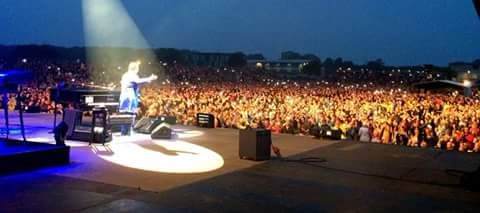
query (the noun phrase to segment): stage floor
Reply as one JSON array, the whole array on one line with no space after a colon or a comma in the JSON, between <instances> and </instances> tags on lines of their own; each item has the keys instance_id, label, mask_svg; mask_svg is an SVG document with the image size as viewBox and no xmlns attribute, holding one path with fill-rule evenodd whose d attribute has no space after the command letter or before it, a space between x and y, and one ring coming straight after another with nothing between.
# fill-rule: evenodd
<instances>
[{"instance_id":1,"label":"stage floor","mask_svg":"<svg viewBox=\"0 0 480 213\"><path fill-rule=\"evenodd\" d=\"M238 131L230 129L205 129L183 126L174 126L177 135L174 140L151 140L149 135L115 136L113 142L105 146L99 145L90 146L86 143L69 141L71 147L71 165L0 177L0 211L36 211L40 210L52 212L81 211L91 212L104 211L139 211L180 210L252 212L291 211L312 212L333 211L445 211L466 212L479 210L480 193L467 191L460 186L460 177L448 170L474 171L480 164L480 155L473 153L446 152L432 149L416 149L397 146L320 140L305 136L272 135L273 143L281 148L283 155L293 159L312 157L324 158L326 162L312 164L274 160L259 162L241 160L238 156ZM48 133L51 129L53 116L42 114L27 114L25 120L29 140L53 143L53 135ZM11 121L16 124L16 114L11 114ZM14 129L12 138L20 138Z\"/></svg>"},{"instance_id":2,"label":"stage floor","mask_svg":"<svg viewBox=\"0 0 480 213\"><path fill-rule=\"evenodd\" d=\"M28 143L28 145L23 145L22 141L14 141L19 145L12 146L14 145L8 145L6 141L7 140L0 139L0 158L3 157L10 156L14 154L23 153L28 153L42 151L46 151L50 150L56 147L50 147L49 145L45 146L41 144L33 143Z\"/></svg>"}]
</instances>

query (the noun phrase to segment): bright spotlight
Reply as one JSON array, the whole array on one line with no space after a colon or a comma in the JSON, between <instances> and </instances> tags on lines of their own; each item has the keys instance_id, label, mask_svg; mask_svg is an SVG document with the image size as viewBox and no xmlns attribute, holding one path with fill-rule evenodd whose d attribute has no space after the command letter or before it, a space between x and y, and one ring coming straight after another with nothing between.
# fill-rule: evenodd
<instances>
[{"instance_id":1,"label":"bright spotlight","mask_svg":"<svg viewBox=\"0 0 480 213\"><path fill-rule=\"evenodd\" d=\"M126 64L131 61L137 60L146 61L151 61L156 60L155 54L139 29L120 0L83 0L83 9L84 29L88 61L91 64L104 64L108 66L116 68L121 67L117 70L113 69L106 75L120 78L122 72L127 70L121 70L122 67L118 65L119 63ZM94 78L106 76L99 73L94 73ZM164 76L162 70L158 70L153 73Z\"/></svg>"},{"instance_id":2,"label":"bright spotlight","mask_svg":"<svg viewBox=\"0 0 480 213\"><path fill-rule=\"evenodd\" d=\"M83 6L84 28L87 41L86 41L88 45L97 46L120 47L146 48L150 48L150 46L147 42L135 23L132 19L120 0L83 0Z\"/></svg>"},{"instance_id":3,"label":"bright spotlight","mask_svg":"<svg viewBox=\"0 0 480 213\"><path fill-rule=\"evenodd\" d=\"M209 172L220 168L224 165L224 161L221 155L207 148L197 145L178 140L155 140L148 147L133 143L113 143L109 145L107 151L102 151L103 146L94 147L93 151L101 158L105 160L118 165L140 170L156 172L180 174L187 174Z\"/></svg>"},{"instance_id":4,"label":"bright spotlight","mask_svg":"<svg viewBox=\"0 0 480 213\"><path fill-rule=\"evenodd\" d=\"M463 83L464 86L467 87L471 87L472 86L472 82L468 80L464 80Z\"/></svg>"}]
</instances>

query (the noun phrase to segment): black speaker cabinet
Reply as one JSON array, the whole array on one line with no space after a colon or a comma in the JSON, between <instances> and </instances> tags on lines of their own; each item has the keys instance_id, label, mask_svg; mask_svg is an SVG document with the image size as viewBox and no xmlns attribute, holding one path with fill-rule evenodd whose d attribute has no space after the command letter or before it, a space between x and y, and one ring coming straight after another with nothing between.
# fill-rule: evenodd
<instances>
[{"instance_id":1,"label":"black speaker cabinet","mask_svg":"<svg viewBox=\"0 0 480 213\"><path fill-rule=\"evenodd\" d=\"M100 143L104 144L107 142L111 142L113 138L112 133L110 130L106 130L102 127L96 127L95 126L93 136L91 133L88 135L91 135L91 142L94 143Z\"/></svg>"},{"instance_id":2,"label":"black speaker cabinet","mask_svg":"<svg viewBox=\"0 0 480 213\"><path fill-rule=\"evenodd\" d=\"M143 117L135 124L133 128L137 133L150 134L152 133L155 128L159 126L159 125L163 122L155 117Z\"/></svg>"},{"instance_id":3,"label":"black speaker cabinet","mask_svg":"<svg viewBox=\"0 0 480 213\"><path fill-rule=\"evenodd\" d=\"M214 116L211 114L201 113L197 113L197 125L202 128L215 128Z\"/></svg>"},{"instance_id":4,"label":"black speaker cabinet","mask_svg":"<svg viewBox=\"0 0 480 213\"><path fill-rule=\"evenodd\" d=\"M326 132L326 136L332 140L341 140L341 134L342 134L341 130L333 129L331 130L330 130Z\"/></svg>"},{"instance_id":5,"label":"black speaker cabinet","mask_svg":"<svg viewBox=\"0 0 480 213\"><path fill-rule=\"evenodd\" d=\"M480 190L480 184L478 181L480 178L480 167L478 167L476 171L463 174L460 180L462 185L468 190L476 192L479 192Z\"/></svg>"},{"instance_id":6,"label":"black speaker cabinet","mask_svg":"<svg viewBox=\"0 0 480 213\"><path fill-rule=\"evenodd\" d=\"M92 119L90 135L91 139L90 138L90 143L100 143L104 144L108 142L112 141L112 133L109 122L109 112L107 108L101 107L103 108L94 108L92 111Z\"/></svg>"},{"instance_id":7,"label":"black speaker cabinet","mask_svg":"<svg viewBox=\"0 0 480 213\"><path fill-rule=\"evenodd\" d=\"M152 139L171 139L172 137L172 130L170 125L166 123L162 123L159 125L152 131L151 136Z\"/></svg>"},{"instance_id":8,"label":"black speaker cabinet","mask_svg":"<svg viewBox=\"0 0 480 213\"><path fill-rule=\"evenodd\" d=\"M175 125L176 123L176 117L174 116L160 116L156 117L144 117L137 121L134 126L133 128L136 132L141 133L147 134L151 134L155 128L157 128L160 124L165 123L171 125Z\"/></svg>"},{"instance_id":9,"label":"black speaker cabinet","mask_svg":"<svg viewBox=\"0 0 480 213\"><path fill-rule=\"evenodd\" d=\"M63 117L63 121L67 124L68 128L67 133L67 139L71 139L68 137L72 136L76 127L81 125L82 112L79 110L74 110L66 109L64 112Z\"/></svg>"},{"instance_id":10,"label":"black speaker cabinet","mask_svg":"<svg viewBox=\"0 0 480 213\"><path fill-rule=\"evenodd\" d=\"M258 161L265 160L269 160L271 155L271 131L264 129L245 129L239 131L239 157L242 159L246 159Z\"/></svg>"},{"instance_id":11,"label":"black speaker cabinet","mask_svg":"<svg viewBox=\"0 0 480 213\"><path fill-rule=\"evenodd\" d=\"M158 120L160 120L162 124L163 122L164 124L164 122L171 125L175 125L177 122L176 118L175 116L161 115L163 116L158 116Z\"/></svg>"},{"instance_id":12,"label":"black speaker cabinet","mask_svg":"<svg viewBox=\"0 0 480 213\"><path fill-rule=\"evenodd\" d=\"M132 126L135 119L135 115L133 114L118 114L114 115L110 115L109 117L109 121L111 128L112 132L121 132L123 126L124 127L128 127Z\"/></svg>"}]
</instances>

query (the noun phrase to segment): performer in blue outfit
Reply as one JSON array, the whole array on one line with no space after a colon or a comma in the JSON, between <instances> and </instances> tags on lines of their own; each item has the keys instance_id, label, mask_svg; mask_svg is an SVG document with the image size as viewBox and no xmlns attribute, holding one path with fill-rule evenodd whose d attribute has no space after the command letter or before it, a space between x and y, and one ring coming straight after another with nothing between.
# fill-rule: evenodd
<instances>
[{"instance_id":1,"label":"performer in blue outfit","mask_svg":"<svg viewBox=\"0 0 480 213\"><path fill-rule=\"evenodd\" d=\"M140 96L140 85L145 83L149 83L154 80L158 78L157 76L152 74L150 77L144 78L139 78L138 74L141 62L140 61L137 61L129 63L128 70L122 77L121 82L120 105L119 106L119 113L135 114L137 113ZM122 135L128 135L130 132L130 126L128 127L122 127Z\"/></svg>"}]
</instances>

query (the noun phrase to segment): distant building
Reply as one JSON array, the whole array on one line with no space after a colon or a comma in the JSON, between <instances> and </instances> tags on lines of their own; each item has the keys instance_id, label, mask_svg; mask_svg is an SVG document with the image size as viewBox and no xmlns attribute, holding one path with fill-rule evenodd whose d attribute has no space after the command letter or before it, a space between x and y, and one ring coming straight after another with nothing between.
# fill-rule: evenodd
<instances>
[{"instance_id":1,"label":"distant building","mask_svg":"<svg viewBox=\"0 0 480 213\"><path fill-rule=\"evenodd\" d=\"M193 52L195 53L186 54L184 57L185 62L192 65L199 66L203 66L214 67L219 68L228 66L228 62L231 55L232 54L226 53L205 53Z\"/></svg>"},{"instance_id":2,"label":"distant building","mask_svg":"<svg viewBox=\"0 0 480 213\"><path fill-rule=\"evenodd\" d=\"M448 80L435 80L433 81L428 81L416 83L413 86L419 89L426 91L430 91L442 93L443 92L450 92L453 90L459 92L456 94L460 94L462 91L464 96L472 96L472 87L477 87L477 85L472 85L472 83L468 81L460 82Z\"/></svg>"},{"instance_id":3,"label":"distant building","mask_svg":"<svg viewBox=\"0 0 480 213\"><path fill-rule=\"evenodd\" d=\"M449 63L449 68L455 72L457 76L457 80L459 81L468 80L479 80L480 72L480 70L478 68L474 69L474 67L472 63L460 62Z\"/></svg>"},{"instance_id":4,"label":"distant building","mask_svg":"<svg viewBox=\"0 0 480 213\"><path fill-rule=\"evenodd\" d=\"M310 60L248 60L247 62L247 66L251 68L255 68L264 69L269 71L273 71L285 73L299 73L302 71L303 67L304 66L310 62Z\"/></svg>"},{"instance_id":5,"label":"distant building","mask_svg":"<svg viewBox=\"0 0 480 213\"><path fill-rule=\"evenodd\" d=\"M467 70L471 70L473 69L473 65L472 63L460 62L449 63L449 68L456 72L466 72Z\"/></svg>"}]
</instances>

